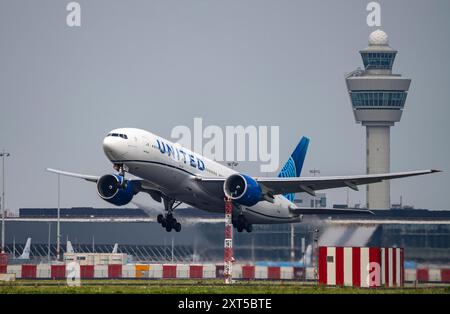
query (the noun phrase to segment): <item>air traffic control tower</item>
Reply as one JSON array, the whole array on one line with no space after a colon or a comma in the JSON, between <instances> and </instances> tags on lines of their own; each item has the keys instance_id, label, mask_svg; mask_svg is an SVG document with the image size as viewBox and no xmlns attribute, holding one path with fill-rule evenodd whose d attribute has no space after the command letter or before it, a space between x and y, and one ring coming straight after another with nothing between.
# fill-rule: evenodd
<instances>
[{"instance_id":1,"label":"air traffic control tower","mask_svg":"<svg viewBox=\"0 0 450 314\"><path fill-rule=\"evenodd\" d=\"M364 70L358 68L346 76L346 82L356 122L366 127L366 174L386 173L390 172L390 127L400 120L406 99L411 80L403 77L398 74L392 74L392 68L397 51L391 48L388 43L388 36L384 31L376 30L370 34L368 47L360 51L364 66ZM390 209L390 184L388 180L384 182L368 185L366 192L366 201L368 209Z\"/></svg>"}]
</instances>

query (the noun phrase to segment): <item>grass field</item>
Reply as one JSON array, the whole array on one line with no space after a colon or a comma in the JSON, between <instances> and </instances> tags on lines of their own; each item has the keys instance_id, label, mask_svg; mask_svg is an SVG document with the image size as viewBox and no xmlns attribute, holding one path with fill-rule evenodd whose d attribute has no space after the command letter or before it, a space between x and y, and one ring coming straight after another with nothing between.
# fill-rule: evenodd
<instances>
[{"instance_id":1,"label":"grass field","mask_svg":"<svg viewBox=\"0 0 450 314\"><path fill-rule=\"evenodd\" d=\"M213 280L204 280L200 281L192 280L116 280L103 281L99 280L87 281L89 280L82 281L82 287L71 287L67 286L65 281L45 280L38 281L18 280L16 282L0 284L0 294L344 294L408 294L412 293L417 294L450 294L450 286L428 287L384 288L368 289L364 288L332 287L317 286L313 284L301 284L297 282L281 282L277 281L271 282L267 281L261 282L237 282L230 286L223 285L223 281Z\"/></svg>"}]
</instances>

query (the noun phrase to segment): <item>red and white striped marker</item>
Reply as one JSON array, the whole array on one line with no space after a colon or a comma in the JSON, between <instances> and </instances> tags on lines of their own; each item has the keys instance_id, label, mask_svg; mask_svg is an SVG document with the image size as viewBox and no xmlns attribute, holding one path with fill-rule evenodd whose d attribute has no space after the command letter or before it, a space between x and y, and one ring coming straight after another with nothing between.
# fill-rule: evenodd
<instances>
[{"instance_id":1,"label":"red and white striped marker","mask_svg":"<svg viewBox=\"0 0 450 314\"><path fill-rule=\"evenodd\" d=\"M356 247L319 247L319 284L343 286L366 287L381 287L379 286L394 287L403 286L404 280L404 259L403 248Z\"/></svg>"},{"instance_id":2,"label":"red and white striped marker","mask_svg":"<svg viewBox=\"0 0 450 314\"><path fill-rule=\"evenodd\" d=\"M234 259L233 256L232 240L233 236L232 213L232 202L230 198L225 198L225 229L224 252L224 276L226 284L232 284L232 263Z\"/></svg>"}]
</instances>

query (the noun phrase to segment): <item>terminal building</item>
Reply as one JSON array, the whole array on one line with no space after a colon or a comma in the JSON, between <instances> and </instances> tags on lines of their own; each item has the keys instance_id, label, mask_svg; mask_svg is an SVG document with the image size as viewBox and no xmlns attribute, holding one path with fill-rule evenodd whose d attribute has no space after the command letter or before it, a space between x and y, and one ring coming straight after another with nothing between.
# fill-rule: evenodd
<instances>
[{"instance_id":1,"label":"terminal building","mask_svg":"<svg viewBox=\"0 0 450 314\"><path fill-rule=\"evenodd\" d=\"M307 245L346 246L366 246L405 247L405 260L417 263L446 264L450 263L450 211L435 211L415 209L400 209L396 210L378 210L374 216L335 216L329 217L307 216L302 223L294 224L293 230L289 224L264 225L255 225L252 233L234 233L234 248L236 260L241 262L276 261L299 261ZM135 261L172 262L223 262L224 217L220 214L213 214L190 208L177 208L177 216L184 226L180 233L168 233L160 228L154 217L149 217L144 211L134 208L113 208L109 217L107 208L64 208L60 210L66 214L61 223L61 250L64 254L66 240L70 240L76 253L111 253L115 243L119 243L118 252L132 256ZM31 256L37 259L48 260L50 235L50 254L53 259L56 255L56 208L20 209L20 217L6 219L6 249L11 255L15 248L16 257L22 250L27 237L32 237Z\"/></svg>"}]
</instances>

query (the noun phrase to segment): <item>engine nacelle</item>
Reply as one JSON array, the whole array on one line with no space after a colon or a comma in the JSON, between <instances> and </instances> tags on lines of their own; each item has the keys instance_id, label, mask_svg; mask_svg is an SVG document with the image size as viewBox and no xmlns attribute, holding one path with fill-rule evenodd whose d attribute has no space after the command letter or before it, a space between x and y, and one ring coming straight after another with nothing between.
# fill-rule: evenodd
<instances>
[{"instance_id":1,"label":"engine nacelle","mask_svg":"<svg viewBox=\"0 0 450 314\"><path fill-rule=\"evenodd\" d=\"M128 204L132 199L135 194L135 190L132 181L123 180L125 179L122 176L113 174L107 174L100 177L97 183L97 192L100 197L104 200L115 205L120 206Z\"/></svg>"},{"instance_id":2,"label":"engine nacelle","mask_svg":"<svg viewBox=\"0 0 450 314\"><path fill-rule=\"evenodd\" d=\"M242 174L233 174L226 179L224 183L224 192L226 196L240 204L248 206L252 206L254 205L263 199L263 194L261 188L257 182L252 178L246 175Z\"/></svg>"}]
</instances>

